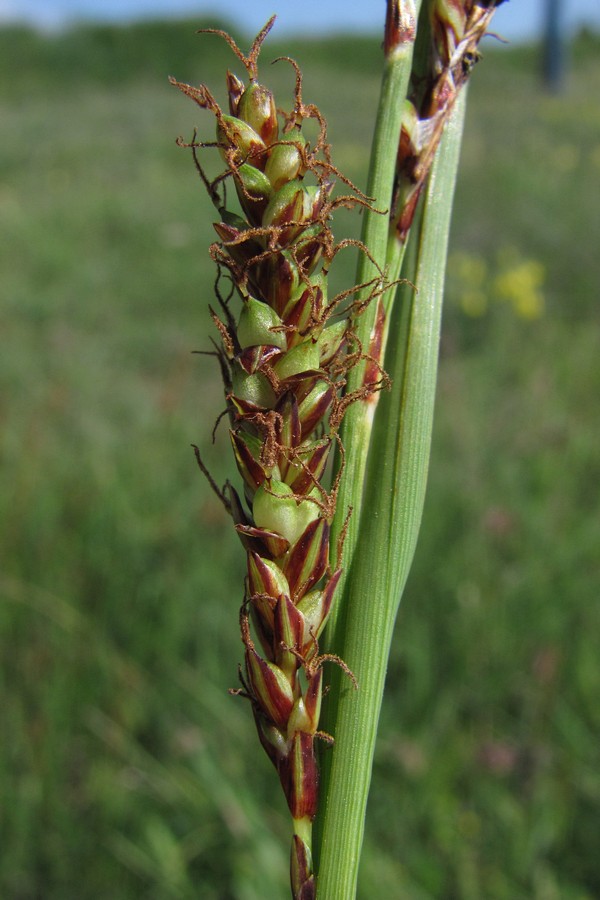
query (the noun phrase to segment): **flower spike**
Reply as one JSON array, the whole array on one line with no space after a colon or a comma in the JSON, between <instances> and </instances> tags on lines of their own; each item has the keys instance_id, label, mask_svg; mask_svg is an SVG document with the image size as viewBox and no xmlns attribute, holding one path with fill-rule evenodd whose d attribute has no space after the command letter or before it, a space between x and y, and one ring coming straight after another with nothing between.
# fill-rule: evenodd
<instances>
[{"instance_id":1,"label":"flower spike","mask_svg":"<svg viewBox=\"0 0 600 900\"><path fill-rule=\"evenodd\" d=\"M318 640L330 612L342 570L330 571L330 526L335 511L339 473L328 492L324 484L331 447L341 444L337 431L349 404L382 388L385 380L379 370L363 391L343 397L348 369L365 357L354 334L355 321L369 301L381 297L383 275L369 284L350 287L329 300L327 289L328 267L340 249L352 245L368 253L358 241L335 243L329 220L337 207L365 206L371 202L332 164L325 120L315 105L303 102L301 69L291 60L296 76L291 112L278 114L272 92L258 81L258 56L275 17L257 35L246 57L226 31L203 29L224 39L247 72L248 82L227 72L228 110L223 112L207 87L170 82L215 119L216 141L177 142L192 149L195 166L219 214L211 256L234 287L225 300L216 288L222 314L209 310L220 338L217 354L224 382L233 454L243 488L243 499L230 484L220 492L196 451L198 464L231 515L247 555L246 587L239 618L244 657L239 694L250 700L260 741L276 769L294 822L290 874L294 900L315 898L316 882L311 853L311 825L317 809L319 776L314 745L316 738L331 739L319 731L324 661L334 657L318 655ZM211 182L200 160L200 154L217 151L226 169ZM302 132L307 119L315 119L320 133L312 147ZM343 182L346 192L332 199L335 178ZM370 295L358 305L355 296L360 288ZM224 184L232 183L236 190L225 194ZM239 298L238 312L233 312L235 294Z\"/></svg>"}]
</instances>

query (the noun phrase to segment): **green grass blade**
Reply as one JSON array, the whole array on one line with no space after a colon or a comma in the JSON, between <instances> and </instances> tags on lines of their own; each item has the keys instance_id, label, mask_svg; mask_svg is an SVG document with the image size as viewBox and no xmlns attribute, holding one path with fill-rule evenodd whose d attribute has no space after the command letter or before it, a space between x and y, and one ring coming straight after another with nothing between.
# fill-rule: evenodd
<instances>
[{"instance_id":1,"label":"green grass blade","mask_svg":"<svg viewBox=\"0 0 600 900\"><path fill-rule=\"evenodd\" d=\"M462 130L464 99L456 107L443 139L428 184L420 225L412 231L417 295L407 286L402 286L395 305L385 364L395 384L391 393L382 396L376 416L367 465L364 506L360 521L360 536L348 575L347 601L342 612L343 640L339 652L358 680L358 691L354 691L349 680L337 672L332 681L329 721L335 720L335 744L324 774L323 797L327 796L323 813L318 890L319 900L350 900L355 894L374 748L389 651L397 609L414 554L425 494L435 393L442 300L449 225Z\"/></svg>"}]
</instances>

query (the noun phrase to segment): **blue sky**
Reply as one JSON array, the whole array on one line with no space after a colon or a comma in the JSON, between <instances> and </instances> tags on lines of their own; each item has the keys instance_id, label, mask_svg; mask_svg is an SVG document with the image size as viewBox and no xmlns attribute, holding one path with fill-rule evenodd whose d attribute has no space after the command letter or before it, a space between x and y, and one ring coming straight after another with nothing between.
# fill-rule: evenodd
<instances>
[{"instance_id":1,"label":"blue sky","mask_svg":"<svg viewBox=\"0 0 600 900\"><path fill-rule=\"evenodd\" d=\"M28 21L46 29L56 28L78 19L121 21L144 17L200 17L210 11L236 22L250 33L257 31L274 11L278 14L277 28L280 34L293 31L312 33L318 30L344 30L377 32L381 30L385 6L384 0L353 0L240 0L128 0L0 0L0 23L10 21ZM527 39L538 35L546 0L513 0L502 5L495 16L495 29L511 40ZM600 31L600 0L563 0L564 20L569 32L587 22Z\"/></svg>"}]
</instances>

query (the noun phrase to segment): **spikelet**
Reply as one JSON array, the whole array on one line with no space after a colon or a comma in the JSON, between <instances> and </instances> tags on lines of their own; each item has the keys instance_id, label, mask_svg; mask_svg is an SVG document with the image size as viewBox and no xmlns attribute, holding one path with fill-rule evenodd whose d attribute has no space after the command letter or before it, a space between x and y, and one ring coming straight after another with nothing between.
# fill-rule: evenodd
<instances>
[{"instance_id":1,"label":"spikelet","mask_svg":"<svg viewBox=\"0 0 600 900\"><path fill-rule=\"evenodd\" d=\"M294 824L291 858L292 895L297 900L309 900L316 892L310 845L311 824L317 810L318 774L314 746L316 737L331 740L318 730L323 674L318 642L330 610L340 575L340 546L335 567L330 566L329 537L340 473L327 491L323 481L334 446L343 454L337 431L349 402L377 391L384 381L376 365L371 367L372 379L355 395L343 396L346 373L363 355L351 325L369 300L382 294L383 280L349 289L330 299L326 277L333 258L348 241L335 245L329 222L335 207L369 203L332 165L323 116L315 106L303 103L301 72L291 59L296 75L293 107L288 115L278 114L272 93L256 80L259 50L274 21L274 16L257 36L247 58L227 33L210 30L225 39L247 72L247 82L228 72L228 111L222 110L208 89L170 81L216 119L216 141L179 143L192 148L196 167L221 218L214 226L219 240L209 249L221 275L228 276L239 301L239 313L218 294L223 313L211 313L222 339L219 351L230 420L230 440L243 488L242 498L229 483L221 494L247 553L247 575L240 624L245 653L239 693L250 700L260 741L277 770ZM223 174L210 181L200 161L200 151L216 147L226 167ZM312 147L303 134L303 122L314 119L318 135ZM353 192L331 199L336 177ZM226 192L238 199L235 210L226 202Z\"/></svg>"},{"instance_id":2,"label":"spikelet","mask_svg":"<svg viewBox=\"0 0 600 900\"><path fill-rule=\"evenodd\" d=\"M428 6L430 37L427 58L422 72L413 72L408 98L405 103L397 165L397 171L391 220L398 240L404 243L407 238L420 195L427 179L442 133L461 90L467 83L473 67L480 57L478 48L480 40L485 36L495 10L505 0L433 0ZM401 0L388 0L388 9L402 4Z\"/></svg>"}]
</instances>

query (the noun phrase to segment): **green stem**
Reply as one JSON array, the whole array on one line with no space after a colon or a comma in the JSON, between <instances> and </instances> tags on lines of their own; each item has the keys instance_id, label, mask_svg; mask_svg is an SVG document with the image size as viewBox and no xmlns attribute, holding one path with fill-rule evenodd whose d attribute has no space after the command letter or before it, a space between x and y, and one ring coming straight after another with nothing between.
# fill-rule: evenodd
<instances>
[{"instance_id":1,"label":"green stem","mask_svg":"<svg viewBox=\"0 0 600 900\"><path fill-rule=\"evenodd\" d=\"M394 310L385 365L394 383L394 391L382 396L375 421L366 474L365 495L369 500L360 519L360 540L350 566L347 593L339 629L344 639L336 648L358 680L358 692L340 672L333 675L330 695L328 729L334 721L335 746L327 753L322 798L318 893L319 900L351 900L355 895L371 769L389 651L397 609L413 557L424 503L433 414L445 263L453 193L461 139L464 104L463 96L456 106L441 143L426 190L420 224L415 222L409 243L417 294L403 284Z\"/></svg>"},{"instance_id":2,"label":"green stem","mask_svg":"<svg viewBox=\"0 0 600 900\"><path fill-rule=\"evenodd\" d=\"M370 160L367 191L373 206L365 210L362 240L370 255L360 252L355 283L362 284L378 278L386 269L389 242L390 216L403 111L413 64L414 40L397 46L385 59ZM342 442L346 450L344 472L337 499L337 513L332 523L331 548L335 553L348 509L352 512L344 542L344 568L336 591L337 601L330 612L323 643L324 649L334 653L340 641L338 624L353 552L357 542L367 457L377 399L378 395L367 401L358 401L347 410L341 429ZM369 346L376 320L377 304L371 303L356 322L356 335L364 348ZM328 775L331 753L320 753L321 778L320 801L322 807L326 802ZM361 362L349 373L347 392L358 390L364 381L366 364ZM320 724L324 731L333 730L334 716L329 714L329 700L324 697ZM320 812L315 823L314 851L318 857L323 817ZM392 303L396 292L392 288L385 298L387 306ZM415 0L414 16L418 18L421 0ZM367 287L362 293L361 299L367 298L370 292ZM398 256L396 273L392 280L397 277L401 261Z\"/></svg>"},{"instance_id":3,"label":"green stem","mask_svg":"<svg viewBox=\"0 0 600 900\"><path fill-rule=\"evenodd\" d=\"M372 209L366 209L361 242L369 249L370 257L363 252L359 254L356 283L360 284L379 281L385 269L389 234L389 212L391 207L397 152L399 143L404 101L407 91L412 65L414 42L408 41L397 46L385 61L371 155L367 192L372 201ZM344 560L348 564L356 544L366 461L376 403L371 400L355 402L347 411L340 432L346 455L345 469L338 496L337 507L341 512L335 519L332 526L331 546L335 549L348 508L353 509L344 544ZM358 318L356 324L356 333L362 347L368 349L376 320L377 303L373 301ZM360 389L364 380L366 364L364 360L352 369L348 376L347 393ZM340 604L334 604L328 620L327 639L330 646L336 645L336 622ZM345 576L344 572L336 593L339 598L343 593ZM367 299L373 287L362 290L361 299ZM394 291L389 291L386 301L391 302ZM415 16L422 0L417 0Z\"/></svg>"}]
</instances>

